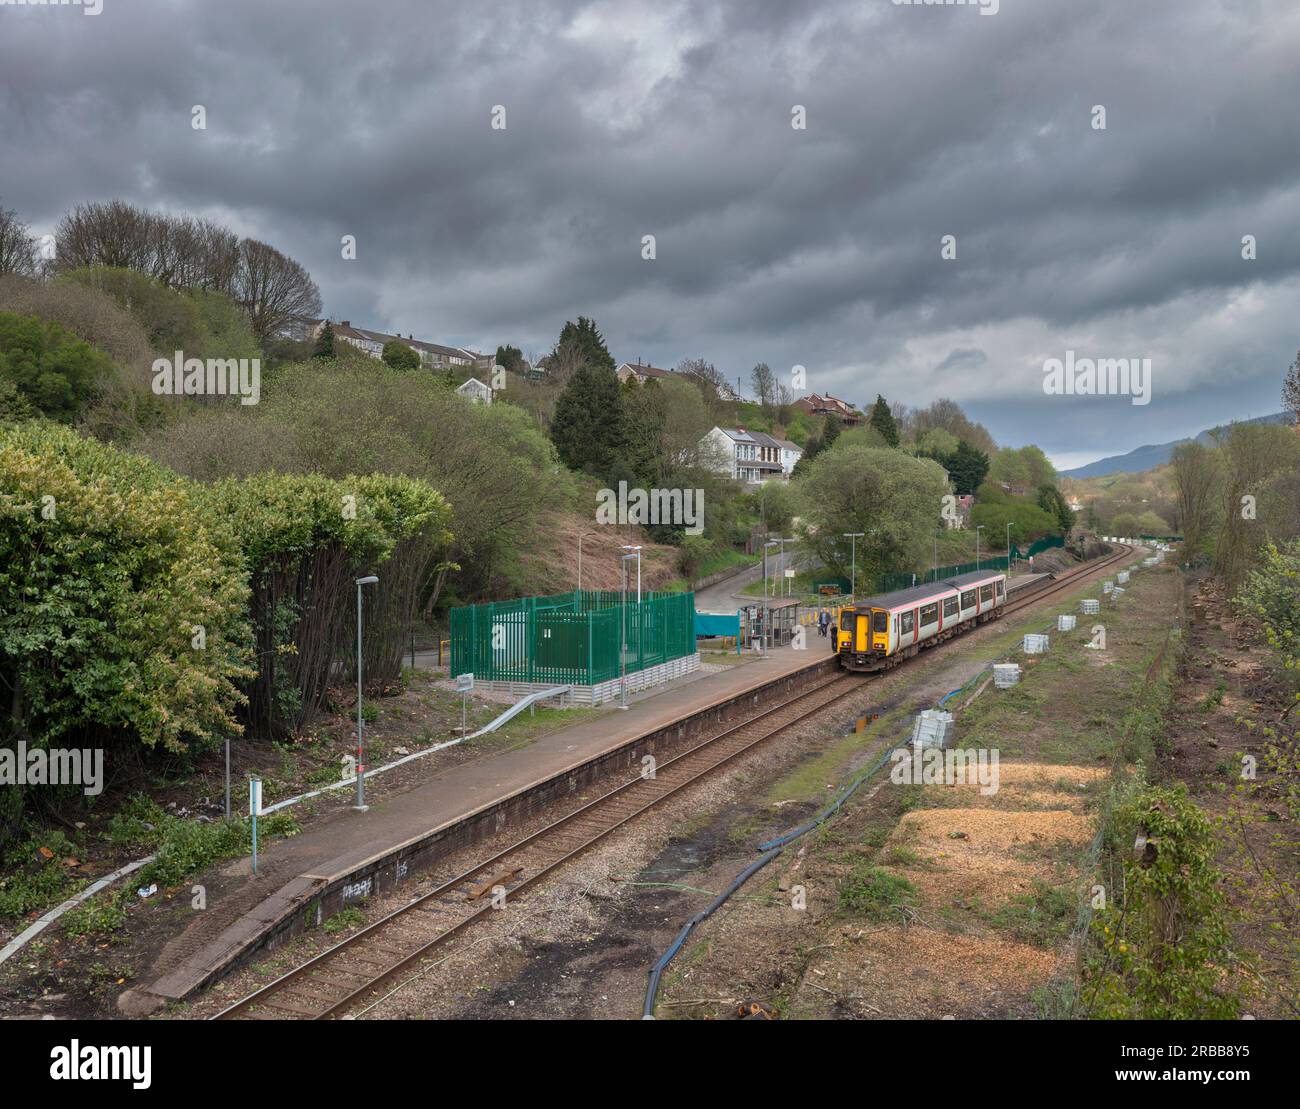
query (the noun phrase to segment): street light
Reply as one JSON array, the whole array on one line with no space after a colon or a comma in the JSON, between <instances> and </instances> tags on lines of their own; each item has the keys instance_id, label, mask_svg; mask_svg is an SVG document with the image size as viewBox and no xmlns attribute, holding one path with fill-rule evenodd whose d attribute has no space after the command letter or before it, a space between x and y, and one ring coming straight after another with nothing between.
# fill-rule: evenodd
<instances>
[{"instance_id":1,"label":"street light","mask_svg":"<svg viewBox=\"0 0 1300 1109\"><path fill-rule=\"evenodd\" d=\"M779 588L774 591L774 595L786 596L786 565L784 551L784 543L787 537L778 537L777 541L780 545L779 556L780 573L779 584Z\"/></svg>"},{"instance_id":2,"label":"street light","mask_svg":"<svg viewBox=\"0 0 1300 1109\"><path fill-rule=\"evenodd\" d=\"M584 533L578 537L578 561L577 584L577 590L581 593L582 559L582 545L583 539L594 536L599 533Z\"/></svg>"},{"instance_id":3,"label":"street light","mask_svg":"<svg viewBox=\"0 0 1300 1109\"><path fill-rule=\"evenodd\" d=\"M936 528L934 539L934 555L933 570L936 582L938 581L937 568L938 563L937 550L937 541L940 533L940 529Z\"/></svg>"},{"instance_id":4,"label":"street light","mask_svg":"<svg viewBox=\"0 0 1300 1109\"><path fill-rule=\"evenodd\" d=\"M357 750L355 811L364 812L368 810L364 796L364 780L363 699L362 623L362 586L376 584L379 579L375 574L355 579L357 590Z\"/></svg>"},{"instance_id":5,"label":"street light","mask_svg":"<svg viewBox=\"0 0 1300 1109\"><path fill-rule=\"evenodd\" d=\"M639 558L639 554L626 554L621 557L621 589L622 595L620 609L621 637L620 666L621 689L619 709L628 710L627 697L626 672L627 638L626 621L627 581L627 562L634 557Z\"/></svg>"},{"instance_id":6,"label":"street light","mask_svg":"<svg viewBox=\"0 0 1300 1109\"><path fill-rule=\"evenodd\" d=\"M770 607L768 603L767 578L767 548L780 545L777 540L769 540L764 543L763 559L764 581L764 617L762 626L761 639L763 654L766 657L768 641L770 637Z\"/></svg>"},{"instance_id":7,"label":"street light","mask_svg":"<svg viewBox=\"0 0 1300 1109\"><path fill-rule=\"evenodd\" d=\"M1006 527L1007 568L1008 577L1011 572L1011 543L1010 538L1011 522L1008 520Z\"/></svg>"},{"instance_id":8,"label":"street light","mask_svg":"<svg viewBox=\"0 0 1300 1109\"><path fill-rule=\"evenodd\" d=\"M977 569L978 571L980 568L980 530L981 532L986 525L978 525L976 528L976 541L977 539L976 549L977 559L976 557Z\"/></svg>"},{"instance_id":9,"label":"street light","mask_svg":"<svg viewBox=\"0 0 1300 1109\"><path fill-rule=\"evenodd\" d=\"M637 604L641 605L641 557L640 553L643 548L639 545L621 545L621 549L634 553L636 558L637 566Z\"/></svg>"},{"instance_id":10,"label":"street light","mask_svg":"<svg viewBox=\"0 0 1300 1109\"><path fill-rule=\"evenodd\" d=\"M856 563L855 554L856 538L864 537L865 533L844 533L844 537L851 538L851 580L850 601L855 600L856 580Z\"/></svg>"}]
</instances>

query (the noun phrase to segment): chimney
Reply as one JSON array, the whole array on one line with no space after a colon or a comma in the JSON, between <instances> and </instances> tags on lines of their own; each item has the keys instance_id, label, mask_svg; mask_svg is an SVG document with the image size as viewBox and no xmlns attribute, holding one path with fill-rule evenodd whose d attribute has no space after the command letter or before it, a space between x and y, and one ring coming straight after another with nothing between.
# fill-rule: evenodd
<instances>
[{"instance_id":1,"label":"chimney","mask_svg":"<svg viewBox=\"0 0 1300 1109\"><path fill-rule=\"evenodd\" d=\"M350 327L350 320L342 320L339 326L346 327Z\"/></svg>"}]
</instances>

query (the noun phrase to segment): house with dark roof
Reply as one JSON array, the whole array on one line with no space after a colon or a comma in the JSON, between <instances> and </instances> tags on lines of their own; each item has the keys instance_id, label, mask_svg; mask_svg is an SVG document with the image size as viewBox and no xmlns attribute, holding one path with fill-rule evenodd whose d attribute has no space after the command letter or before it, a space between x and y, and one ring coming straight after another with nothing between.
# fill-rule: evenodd
<instances>
[{"instance_id":1,"label":"house with dark roof","mask_svg":"<svg viewBox=\"0 0 1300 1109\"><path fill-rule=\"evenodd\" d=\"M794 407L816 417L836 416L845 427L856 427L864 421L863 415L852 407L848 402L830 395L811 394L794 401Z\"/></svg>"},{"instance_id":2,"label":"house with dark roof","mask_svg":"<svg viewBox=\"0 0 1300 1109\"><path fill-rule=\"evenodd\" d=\"M673 377L674 375L672 371L641 363L639 359L636 363L623 363L616 369L616 375L620 383L624 383L630 378L635 377L640 385L652 379Z\"/></svg>"},{"instance_id":3,"label":"house with dark roof","mask_svg":"<svg viewBox=\"0 0 1300 1109\"><path fill-rule=\"evenodd\" d=\"M703 443L713 448L714 455L720 460L719 471L748 484L759 484L774 477L781 477L783 473L780 458L779 442L763 433L749 432L744 429L714 427L704 438Z\"/></svg>"}]
</instances>

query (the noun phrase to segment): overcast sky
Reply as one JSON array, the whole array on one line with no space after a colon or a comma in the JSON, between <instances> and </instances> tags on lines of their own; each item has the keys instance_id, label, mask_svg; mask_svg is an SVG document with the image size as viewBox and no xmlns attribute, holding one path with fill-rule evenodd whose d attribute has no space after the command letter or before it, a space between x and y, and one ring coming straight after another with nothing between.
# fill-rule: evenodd
<instances>
[{"instance_id":1,"label":"overcast sky","mask_svg":"<svg viewBox=\"0 0 1300 1109\"><path fill-rule=\"evenodd\" d=\"M868 404L878 394L915 406L949 395L1008 445L1036 442L1064 466L1280 409L1280 379L1300 343L1300 5L1290 0L1003 0L994 14L973 6L899 6L888 0L601 3L312 0L102 0L102 13L0 3L0 200L44 233L75 203L117 197L158 209L204 215L277 245L310 268L332 318L488 351L504 341L545 354L566 318L594 316L616 358L669 366L702 355L736 378L762 359L783 375L804 365L809 389ZM1080 357L1152 359L1152 401L1043 395L1043 363L1070 350ZM357 259L341 258L342 236L356 236ZM1243 260L1242 236L1256 236L1257 259ZM956 259L941 258L942 236L956 236ZM193 106L205 106L207 130L191 127ZM656 258L642 258L644 235L655 235ZM806 109L806 129L791 127L794 106ZM492 129L494 106L505 107L505 129ZM1094 129L1094 105L1105 106L1105 130Z\"/></svg>"}]
</instances>

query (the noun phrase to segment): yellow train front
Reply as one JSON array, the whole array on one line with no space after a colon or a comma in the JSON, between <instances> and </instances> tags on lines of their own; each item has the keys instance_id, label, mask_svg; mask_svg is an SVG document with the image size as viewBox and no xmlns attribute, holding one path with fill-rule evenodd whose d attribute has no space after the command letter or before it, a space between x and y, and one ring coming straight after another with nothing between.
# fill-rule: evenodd
<instances>
[{"instance_id":1,"label":"yellow train front","mask_svg":"<svg viewBox=\"0 0 1300 1109\"><path fill-rule=\"evenodd\" d=\"M967 573L936 583L917 586L870 598L841 610L836 635L836 650L844 669L867 672L885 670L912 656L973 626L1000 617L1006 598L1006 574L986 570Z\"/></svg>"}]
</instances>

